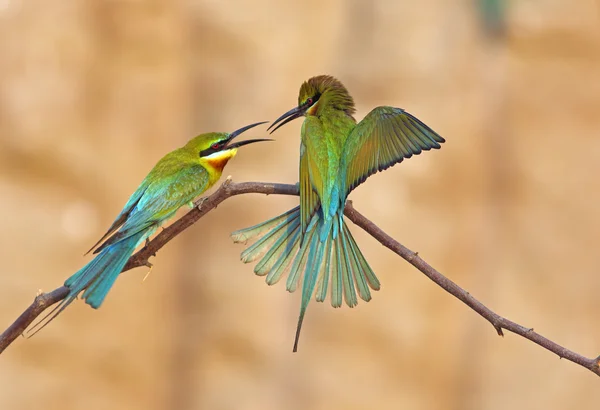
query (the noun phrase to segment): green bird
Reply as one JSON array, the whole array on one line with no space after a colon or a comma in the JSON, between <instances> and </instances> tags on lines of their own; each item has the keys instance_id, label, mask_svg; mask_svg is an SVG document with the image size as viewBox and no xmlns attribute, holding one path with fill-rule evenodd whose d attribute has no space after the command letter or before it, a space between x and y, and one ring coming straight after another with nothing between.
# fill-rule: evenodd
<instances>
[{"instance_id":1,"label":"green bird","mask_svg":"<svg viewBox=\"0 0 600 410\"><path fill-rule=\"evenodd\" d=\"M241 254L241 261L248 263L261 258L253 270L258 276L266 275L267 284L274 285L288 272L287 291L295 292L303 273L301 305L293 349L296 353L302 325L308 304L316 290L316 300L323 303L330 289L332 307L341 307L343 297L349 308L358 304L356 289L361 300L368 301L372 298L370 290L380 290L380 283L353 238L343 216L346 200L350 192L374 173L384 170L412 156L433 148L438 149L445 140L417 118L402 109L384 106L375 108L358 124L353 116L355 110L354 101L342 83L331 76L322 75L311 78L300 86L298 105L278 118L269 128L276 126L272 132L292 120L304 116L301 134L299 177L300 205L281 215L255 226L232 233L233 242L244 243L250 240L256 241Z\"/></svg>"},{"instance_id":2,"label":"green bird","mask_svg":"<svg viewBox=\"0 0 600 410\"><path fill-rule=\"evenodd\" d=\"M106 233L88 252L94 251L97 256L81 269L65 281L64 285L69 288L69 293L63 301L31 329L39 331L71 304L82 291L85 302L95 309L100 307L109 291L135 249L146 240L167 220L174 216L177 210L184 205L193 206L193 200L211 187L219 180L228 161L235 156L239 147L256 142L271 141L267 139L256 139L233 142L236 137L245 131L266 122L258 122L244 127L231 133L209 133L198 135L182 147L171 152L160 159L129 199L122 210Z\"/></svg>"}]
</instances>

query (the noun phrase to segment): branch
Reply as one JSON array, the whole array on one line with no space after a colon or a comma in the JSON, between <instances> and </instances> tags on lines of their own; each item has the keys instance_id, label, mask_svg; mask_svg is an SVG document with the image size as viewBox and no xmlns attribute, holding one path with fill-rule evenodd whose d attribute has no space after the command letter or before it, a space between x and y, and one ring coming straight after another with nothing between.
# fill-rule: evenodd
<instances>
[{"instance_id":1,"label":"branch","mask_svg":"<svg viewBox=\"0 0 600 410\"><path fill-rule=\"evenodd\" d=\"M499 336L504 336L503 329L507 330L523 337L556 354L561 358L567 359L588 369L600 377L600 356L594 359L587 358L560 345L535 332L532 328L527 328L499 315L484 305L465 290L439 272L418 256L418 252L413 252L388 235L376 225L354 209L352 202L348 200L345 210L345 214L350 220L368 233L386 247L400 256L424 274L443 289L460 300L492 324Z\"/></svg>"},{"instance_id":2,"label":"branch","mask_svg":"<svg viewBox=\"0 0 600 410\"><path fill-rule=\"evenodd\" d=\"M534 331L499 315L488 308L455 283L436 270L413 252L388 235L354 208L349 200L345 209L345 215L354 223L360 227L385 246L400 256L449 293L463 302L481 316L490 322L500 336L503 336L503 329L521 336L531 341L563 358L586 368L600 377L600 357L592 359L583 356L557 344ZM233 196L250 193L288 195L298 195L298 185L255 182L233 183L228 178L212 195L197 200L193 209L160 233L143 248L132 255L122 272L141 266L149 266L149 258L180 233L192 225L226 199ZM69 290L63 286L51 292L38 294L32 303L0 337L0 354L4 351L44 310L65 298Z\"/></svg>"},{"instance_id":3,"label":"branch","mask_svg":"<svg viewBox=\"0 0 600 410\"><path fill-rule=\"evenodd\" d=\"M253 193L287 195L298 195L299 191L296 185L255 182L231 183L231 179L227 178L225 182L210 196L201 198L194 202L194 208L182 217L161 232L143 248L130 257L122 272L143 266L150 266L149 258L156 255L158 251L170 241L216 207L227 198L243 194ZM47 293L39 292L32 303L0 336L0 354L20 335L22 335L25 330L44 310L66 298L69 292L67 287L63 286Z\"/></svg>"}]
</instances>

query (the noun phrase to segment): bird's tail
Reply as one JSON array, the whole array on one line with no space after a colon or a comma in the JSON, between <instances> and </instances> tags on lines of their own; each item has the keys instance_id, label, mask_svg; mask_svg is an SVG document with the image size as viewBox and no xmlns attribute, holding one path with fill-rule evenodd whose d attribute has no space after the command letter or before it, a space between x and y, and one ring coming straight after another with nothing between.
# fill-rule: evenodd
<instances>
[{"instance_id":1,"label":"bird's tail","mask_svg":"<svg viewBox=\"0 0 600 410\"><path fill-rule=\"evenodd\" d=\"M370 289L379 290L380 284L352 236L343 218L343 214L336 214L331 221L324 221L320 212L314 214L304 234L300 232L300 210L298 206L285 213L255 226L234 232L231 236L236 243L256 241L241 254L241 260L246 264L260 259L253 271L258 275L266 277L267 284L272 285L278 282L284 275L288 274L286 286L288 291L293 292L297 289L302 272L304 274L302 288L302 300L294 347L296 352L303 320L308 304L314 293L317 301L324 302L330 289L332 307L341 307L343 298L348 306L353 307L358 303L356 289L359 297L368 302L371 298Z\"/></svg>"},{"instance_id":2,"label":"bird's tail","mask_svg":"<svg viewBox=\"0 0 600 410\"><path fill-rule=\"evenodd\" d=\"M69 288L69 292L65 299L47 315L30 329L29 334L30 338L48 324L74 301L81 292L84 291L82 297L86 303L95 309L100 307L109 291L135 249L144 237L146 232L142 231L105 248L91 261L81 269L66 280L63 284Z\"/></svg>"}]
</instances>

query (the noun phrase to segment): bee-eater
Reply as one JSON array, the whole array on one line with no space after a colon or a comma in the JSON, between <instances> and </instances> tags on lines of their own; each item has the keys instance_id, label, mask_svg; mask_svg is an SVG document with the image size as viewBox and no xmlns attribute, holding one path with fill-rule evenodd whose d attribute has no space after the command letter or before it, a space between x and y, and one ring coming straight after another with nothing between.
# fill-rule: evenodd
<instances>
[{"instance_id":1,"label":"bee-eater","mask_svg":"<svg viewBox=\"0 0 600 410\"><path fill-rule=\"evenodd\" d=\"M179 208L186 204L193 208L193 200L211 187L219 180L228 161L235 156L239 147L252 143L270 140L266 139L255 139L233 142L236 137L245 131L266 122L258 122L244 127L231 133L210 133L198 135L182 147L171 152L160 159L129 199L122 210L106 233L88 252L94 250L95 258L65 281L64 285L70 289L68 295L50 314L35 325L32 330L45 321L44 327L74 301L82 291L87 304L96 309L100 307L109 291L135 249L146 240L167 220L173 216Z\"/></svg>"},{"instance_id":2,"label":"bee-eater","mask_svg":"<svg viewBox=\"0 0 600 410\"><path fill-rule=\"evenodd\" d=\"M287 291L295 292L303 272L301 304L293 350L297 351L299 337L305 312L316 287L316 301L324 302L330 285L332 307L341 307L343 296L347 305L353 308L357 303L356 288L361 299L368 302L371 298L370 288L379 291L380 283L353 238L343 218L344 208L348 194L371 175L392 166L425 150L438 149L445 140L417 118L402 109L384 106L375 108L358 124L353 117L355 110L353 99L341 82L330 76L322 75L311 78L300 86L298 105L278 118L269 128L276 126L272 132L296 118L305 117L301 131L300 160L300 206L256 226L231 233L235 243L259 239L240 255L245 264L263 257L253 270L258 275L266 275L266 282L271 285L279 281L288 271Z\"/></svg>"}]
</instances>

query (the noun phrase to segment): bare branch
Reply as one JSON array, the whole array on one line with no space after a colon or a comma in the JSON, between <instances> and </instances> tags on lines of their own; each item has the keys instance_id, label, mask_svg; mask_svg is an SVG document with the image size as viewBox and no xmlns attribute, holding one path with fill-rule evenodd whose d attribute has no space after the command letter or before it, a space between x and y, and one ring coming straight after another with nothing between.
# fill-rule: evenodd
<instances>
[{"instance_id":1,"label":"bare branch","mask_svg":"<svg viewBox=\"0 0 600 410\"><path fill-rule=\"evenodd\" d=\"M563 347L539 334L531 328L527 328L503 317L494 312L475 298L471 294L443 275L418 256L418 254L410 250L398 242L353 208L352 201L347 202L344 214L354 223L360 227L385 246L400 256L449 293L460 300L484 318L490 322L500 336L504 336L503 329L507 330L523 337L558 355L560 359L564 358L588 369L600 377L600 371L599 364L600 358L590 359Z\"/></svg>"},{"instance_id":2,"label":"bare branch","mask_svg":"<svg viewBox=\"0 0 600 410\"><path fill-rule=\"evenodd\" d=\"M150 266L149 258L156 255L158 251L171 240L196 222L226 199L233 196L250 193L288 195L298 195L299 191L296 185L255 182L232 183L230 177L210 196L201 198L194 203L195 207L182 217L161 232L143 248L130 257L122 272L143 266ZM62 286L50 292L38 294L30 306L19 316L15 322L0 335L0 355L45 309L64 299L68 294L68 288Z\"/></svg>"},{"instance_id":3,"label":"bare branch","mask_svg":"<svg viewBox=\"0 0 600 410\"><path fill-rule=\"evenodd\" d=\"M563 347L528 328L511 321L499 315L488 308L455 283L433 268L415 253L398 242L361 214L353 206L349 200L345 209L345 215L383 245L393 251L415 267L443 289L460 300L492 324L499 335L503 336L503 329L521 336L556 354L560 357L582 366L600 376L600 358L588 358ZM298 185L255 182L233 183L228 178L213 194L208 197L197 200L193 209L160 233L143 248L131 257L122 272L141 266L147 266L151 257L166 244L229 197L250 193L288 195L298 195ZM0 354L46 309L67 297L68 289L63 286L51 292L39 294L28 308L0 336Z\"/></svg>"}]
</instances>

